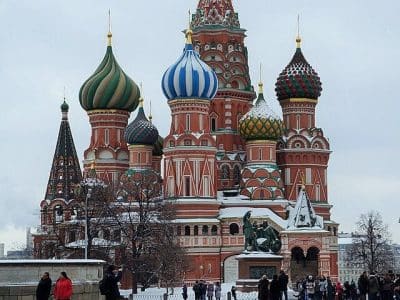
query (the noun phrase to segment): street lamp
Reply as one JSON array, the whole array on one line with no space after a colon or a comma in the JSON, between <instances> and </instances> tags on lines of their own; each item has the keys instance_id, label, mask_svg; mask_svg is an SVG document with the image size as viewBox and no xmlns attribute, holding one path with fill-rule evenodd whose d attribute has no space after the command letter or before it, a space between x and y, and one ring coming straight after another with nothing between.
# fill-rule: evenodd
<instances>
[{"instance_id":1,"label":"street lamp","mask_svg":"<svg viewBox=\"0 0 400 300\"><path fill-rule=\"evenodd\" d=\"M85 200L85 260L89 259L88 258L88 200L91 196L92 190L92 188L89 188Z\"/></svg>"}]
</instances>

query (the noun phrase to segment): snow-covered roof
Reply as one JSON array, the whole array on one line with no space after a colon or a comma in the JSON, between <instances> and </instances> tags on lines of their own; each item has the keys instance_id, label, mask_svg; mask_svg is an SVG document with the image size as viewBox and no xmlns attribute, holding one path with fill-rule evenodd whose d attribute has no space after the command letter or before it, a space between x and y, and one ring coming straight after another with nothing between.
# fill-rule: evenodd
<instances>
[{"instance_id":1,"label":"snow-covered roof","mask_svg":"<svg viewBox=\"0 0 400 300\"><path fill-rule=\"evenodd\" d=\"M102 264L106 263L106 262L102 260L90 259L18 259L12 260L0 260L0 264Z\"/></svg>"},{"instance_id":2,"label":"snow-covered roof","mask_svg":"<svg viewBox=\"0 0 400 300\"><path fill-rule=\"evenodd\" d=\"M119 243L99 238L93 238L92 240L92 244L93 246L104 247L115 246L119 245ZM66 247L71 248L84 248L86 243L85 240L79 240L66 244Z\"/></svg>"},{"instance_id":3,"label":"snow-covered roof","mask_svg":"<svg viewBox=\"0 0 400 300\"><path fill-rule=\"evenodd\" d=\"M220 223L220 221L218 219L214 218L187 218L183 219L176 219L172 222L181 224L184 223Z\"/></svg>"},{"instance_id":4,"label":"snow-covered roof","mask_svg":"<svg viewBox=\"0 0 400 300\"><path fill-rule=\"evenodd\" d=\"M251 213L251 218L265 218L269 219L276 224L282 228L286 228L286 222L288 222L277 215L268 208L264 208L242 207L231 207L229 208L224 208L220 210L219 219L236 218L243 218L244 214L248 211L252 212Z\"/></svg>"}]
</instances>

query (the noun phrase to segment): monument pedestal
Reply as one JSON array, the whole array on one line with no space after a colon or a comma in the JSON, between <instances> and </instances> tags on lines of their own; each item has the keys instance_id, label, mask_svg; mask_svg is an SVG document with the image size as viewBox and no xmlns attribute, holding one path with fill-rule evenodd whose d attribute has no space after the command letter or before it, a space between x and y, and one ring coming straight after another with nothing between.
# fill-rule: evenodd
<instances>
[{"instance_id":1,"label":"monument pedestal","mask_svg":"<svg viewBox=\"0 0 400 300\"><path fill-rule=\"evenodd\" d=\"M243 292L257 291L258 287L258 283L262 276L265 274L270 281L275 274L279 275L282 265L283 256L277 255L272 253L260 252L251 252L245 251L235 258L238 260L239 278L236 282L237 289Z\"/></svg>"}]
</instances>

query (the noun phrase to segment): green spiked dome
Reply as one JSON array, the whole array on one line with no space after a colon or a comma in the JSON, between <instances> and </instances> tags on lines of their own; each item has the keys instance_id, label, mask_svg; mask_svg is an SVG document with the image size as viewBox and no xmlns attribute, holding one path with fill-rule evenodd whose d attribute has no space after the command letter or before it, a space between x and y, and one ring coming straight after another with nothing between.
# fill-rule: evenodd
<instances>
[{"instance_id":1,"label":"green spiked dome","mask_svg":"<svg viewBox=\"0 0 400 300\"><path fill-rule=\"evenodd\" d=\"M264 98L262 88L262 83L259 84L260 90L257 100L255 104L252 109L241 118L239 122L239 127L240 135L246 140L276 140L280 138L283 134L284 125L282 121L272 110L268 105Z\"/></svg>"},{"instance_id":2,"label":"green spiked dome","mask_svg":"<svg viewBox=\"0 0 400 300\"><path fill-rule=\"evenodd\" d=\"M126 75L117 62L113 54L111 44L111 34L109 31L108 36L108 44L105 56L101 63L92 76L89 77L82 86L79 93L80 105L87 111L101 109L112 109L125 110L131 112L135 110L139 102L140 92L138 87L134 81Z\"/></svg>"}]
</instances>

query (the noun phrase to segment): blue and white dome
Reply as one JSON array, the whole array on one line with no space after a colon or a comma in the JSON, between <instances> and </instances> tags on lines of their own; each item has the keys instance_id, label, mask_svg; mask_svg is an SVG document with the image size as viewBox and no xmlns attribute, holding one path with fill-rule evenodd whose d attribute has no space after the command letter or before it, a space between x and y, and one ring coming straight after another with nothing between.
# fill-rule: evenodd
<instances>
[{"instance_id":1,"label":"blue and white dome","mask_svg":"<svg viewBox=\"0 0 400 300\"><path fill-rule=\"evenodd\" d=\"M164 94L168 100L184 98L198 98L211 100L216 94L218 87L218 81L216 73L206 63L201 60L199 55L193 48L191 40L191 32L189 29L186 34L187 36L187 41L183 53L176 63L169 67L163 76L162 81L162 88Z\"/></svg>"}]
</instances>

